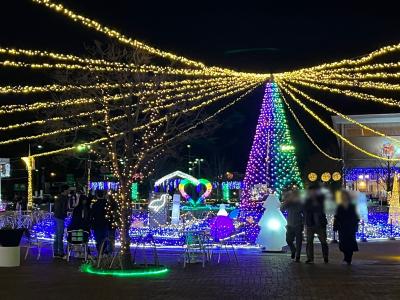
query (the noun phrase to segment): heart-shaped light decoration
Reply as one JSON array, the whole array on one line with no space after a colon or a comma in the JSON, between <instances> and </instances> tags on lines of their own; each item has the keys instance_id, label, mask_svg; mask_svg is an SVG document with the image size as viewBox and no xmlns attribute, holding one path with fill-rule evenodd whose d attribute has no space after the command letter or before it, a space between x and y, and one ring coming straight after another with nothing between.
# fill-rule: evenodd
<instances>
[{"instance_id":1,"label":"heart-shaped light decoration","mask_svg":"<svg viewBox=\"0 0 400 300\"><path fill-rule=\"evenodd\" d=\"M205 198L206 198L211 194L212 188L212 184L206 179L201 178L203 179L199 179L197 183L192 181L188 179L183 179L180 183L178 188L183 198L185 198L190 205L194 207L198 206L204 203ZM206 189L204 193L196 200L193 199L190 195L186 193L185 188L185 187L190 184L196 186L196 190L199 191L201 190L201 186L204 185Z\"/></svg>"}]
</instances>

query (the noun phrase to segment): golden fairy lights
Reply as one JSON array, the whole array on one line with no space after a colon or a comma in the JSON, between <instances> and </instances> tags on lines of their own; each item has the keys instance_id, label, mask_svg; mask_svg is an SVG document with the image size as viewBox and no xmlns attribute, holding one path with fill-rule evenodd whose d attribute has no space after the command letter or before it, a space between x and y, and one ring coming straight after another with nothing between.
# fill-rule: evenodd
<instances>
[{"instance_id":1,"label":"golden fairy lights","mask_svg":"<svg viewBox=\"0 0 400 300\"><path fill-rule=\"evenodd\" d=\"M309 114L315 119L324 127L329 131L335 135L344 142L355 149L373 158L388 161L400 161L400 159L388 158L374 154L356 145L335 130L328 124L319 116L300 100L288 89L283 85L281 85L281 88L289 95L290 95L293 100Z\"/></svg>"},{"instance_id":2,"label":"golden fairy lights","mask_svg":"<svg viewBox=\"0 0 400 300\"><path fill-rule=\"evenodd\" d=\"M17 100L0 106L0 114L3 118L16 113L23 120L23 112L31 117L19 123L1 124L0 130L20 135L0 139L0 145L46 138L80 132L88 128L101 128L100 133L81 145L86 146L101 144L107 149L111 163L111 170L115 177L120 178L124 174L129 174L130 178L140 170L148 174L152 173L151 165L163 151L163 146L211 119L237 102L271 76L261 73L247 73L219 67L208 66L201 62L155 48L127 36L96 21L76 13L59 4L49 0L32 0L86 27L101 33L125 46L140 50L152 56L158 57L158 64L135 64L45 51L10 48L0 48L0 66L6 70L13 68L20 69L41 70L45 72L64 70L73 73L83 73L101 75L121 73L137 76L148 75L154 76L154 81L124 82L96 82L92 84L46 84L41 86L27 85L8 85L0 87L0 95L27 95L45 93L85 92L84 96L70 97L56 101L43 95L36 101ZM380 136L385 135L354 120L327 105L322 101L317 101L299 88L343 95L350 98L396 107L400 106L393 94L400 90L400 84L396 82L400 77L400 62L376 62L387 54L400 53L400 44L392 46L384 47L358 59L348 59L273 75L280 87L296 103L327 129L355 149L377 159L390 160L371 153L355 145L333 129L305 104L303 100L308 101L355 124ZM126 164L122 157L117 157L114 140L122 139L127 132L112 131L112 125L131 117L131 113L125 113L130 109L135 109L146 116L145 122L139 123L134 128L129 128L129 132L139 132L137 140L132 142L137 149L134 164ZM209 113L200 120L175 135L160 134L165 124L184 115L200 111L204 108L221 103L222 99L229 99L228 103L221 107L215 107L216 113ZM295 120L313 145L324 155L330 159L341 160L323 151L314 141L290 106L290 99L284 99ZM67 125L72 118L80 120L76 124L30 135L28 131L20 130L32 126L36 129L49 124ZM76 150L76 144L62 148L33 155L29 159L44 156L53 155ZM56 115L43 118L44 112L61 110L70 108L78 110L74 116ZM126 191L118 192L123 210L129 208ZM133 97L137 100L127 105L125 100ZM100 92L101 96L86 96ZM386 137L392 141L398 143L397 139ZM233 99L240 92L240 97ZM33 118L34 114L42 117ZM389 95L381 94L388 91Z\"/></svg>"}]
</instances>

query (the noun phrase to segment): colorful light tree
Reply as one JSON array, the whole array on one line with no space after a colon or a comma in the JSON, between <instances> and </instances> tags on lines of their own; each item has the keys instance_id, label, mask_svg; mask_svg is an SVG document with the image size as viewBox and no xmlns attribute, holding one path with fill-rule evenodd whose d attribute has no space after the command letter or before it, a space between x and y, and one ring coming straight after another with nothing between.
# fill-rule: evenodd
<instances>
[{"instance_id":1,"label":"colorful light tree","mask_svg":"<svg viewBox=\"0 0 400 300\"><path fill-rule=\"evenodd\" d=\"M300 175L295 154L295 148L293 144L287 122L280 91L277 84L273 81L267 82L261 110L246 170L244 181L244 189L241 196L242 217L247 220L248 238L253 241L258 234L259 228L257 224L262 212L262 206L259 201L253 201L258 199L254 199L251 192L255 185L264 184L279 196L284 188L290 185L295 185L303 189L303 185Z\"/></svg>"}]
</instances>

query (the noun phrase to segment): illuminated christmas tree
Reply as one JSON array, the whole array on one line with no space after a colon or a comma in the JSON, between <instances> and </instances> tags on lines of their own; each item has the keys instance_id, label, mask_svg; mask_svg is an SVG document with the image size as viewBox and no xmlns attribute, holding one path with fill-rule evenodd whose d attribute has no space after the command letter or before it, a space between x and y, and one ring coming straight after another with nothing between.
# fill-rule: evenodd
<instances>
[{"instance_id":1,"label":"illuminated christmas tree","mask_svg":"<svg viewBox=\"0 0 400 300\"><path fill-rule=\"evenodd\" d=\"M399 185L398 181L397 174L395 174L393 184L393 188L388 198L389 202L389 207L388 224L399 225L400 225L400 213L399 192Z\"/></svg>"},{"instance_id":2,"label":"illuminated christmas tree","mask_svg":"<svg viewBox=\"0 0 400 300\"><path fill-rule=\"evenodd\" d=\"M277 85L274 81L267 82L261 110L246 170L244 181L244 188L241 195L241 215L247 222L247 229L248 237L251 241L257 236L259 229L257 224L262 212L262 206L260 202L262 195L251 193L257 185L265 185L279 197L283 189L289 186L295 185L300 188L304 188L300 175L295 154L295 148L293 144L287 122L280 91Z\"/></svg>"}]
</instances>

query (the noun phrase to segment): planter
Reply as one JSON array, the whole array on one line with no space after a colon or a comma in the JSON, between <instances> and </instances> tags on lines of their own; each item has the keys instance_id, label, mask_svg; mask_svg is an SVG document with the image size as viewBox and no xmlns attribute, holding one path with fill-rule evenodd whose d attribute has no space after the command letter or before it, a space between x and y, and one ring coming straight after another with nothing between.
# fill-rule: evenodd
<instances>
[{"instance_id":1,"label":"planter","mask_svg":"<svg viewBox=\"0 0 400 300\"><path fill-rule=\"evenodd\" d=\"M19 245L23 234L26 229L0 229L0 267L15 267L20 266L20 247Z\"/></svg>"},{"instance_id":2,"label":"planter","mask_svg":"<svg viewBox=\"0 0 400 300\"><path fill-rule=\"evenodd\" d=\"M0 229L0 246L5 247L15 247L19 246L22 236L25 230L26 229Z\"/></svg>"}]
</instances>

